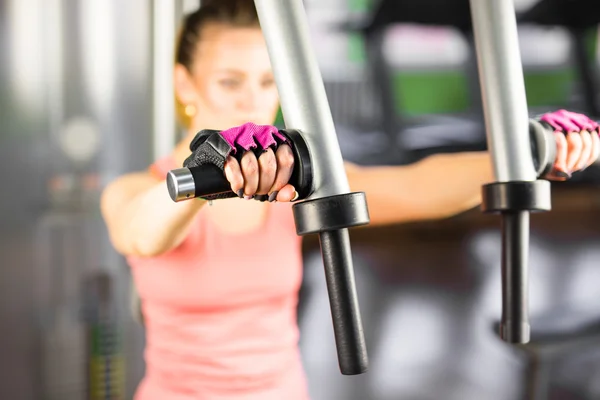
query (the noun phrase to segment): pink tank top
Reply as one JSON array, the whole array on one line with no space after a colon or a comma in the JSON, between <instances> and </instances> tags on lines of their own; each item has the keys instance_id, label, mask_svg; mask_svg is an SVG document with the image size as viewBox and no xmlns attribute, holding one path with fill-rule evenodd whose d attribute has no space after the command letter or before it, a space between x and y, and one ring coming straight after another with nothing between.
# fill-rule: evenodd
<instances>
[{"instance_id":1,"label":"pink tank top","mask_svg":"<svg viewBox=\"0 0 600 400\"><path fill-rule=\"evenodd\" d=\"M308 396L297 343L299 337L296 319L297 296L302 275L301 240L296 234L290 203L271 203L266 222L258 231L236 235L222 233L207 217L208 205L201 210L188 236L180 246L167 254L152 258L128 258L140 297L146 330L146 375L136 394L135 400L307 400ZM169 170L177 167L170 157L155 162L151 170L163 178Z\"/></svg>"}]
</instances>

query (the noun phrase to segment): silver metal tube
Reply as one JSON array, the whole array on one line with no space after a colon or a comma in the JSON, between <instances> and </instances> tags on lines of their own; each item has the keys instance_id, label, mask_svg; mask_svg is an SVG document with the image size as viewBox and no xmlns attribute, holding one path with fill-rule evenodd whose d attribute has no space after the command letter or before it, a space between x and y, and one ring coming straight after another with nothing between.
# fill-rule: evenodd
<instances>
[{"instance_id":1,"label":"silver metal tube","mask_svg":"<svg viewBox=\"0 0 600 400\"><path fill-rule=\"evenodd\" d=\"M254 0L269 53L277 85L286 126L302 131L312 154L314 191L310 198L320 198L349 192L349 186L335 129L319 66L311 45L309 29L302 0Z\"/></svg>"},{"instance_id":2,"label":"silver metal tube","mask_svg":"<svg viewBox=\"0 0 600 400\"><path fill-rule=\"evenodd\" d=\"M153 0L153 83L154 87L153 100L153 151L155 159L165 156L171 152L176 142L176 129L175 118L173 72L174 68L173 59L176 35L176 2L172 0Z\"/></svg>"},{"instance_id":3,"label":"silver metal tube","mask_svg":"<svg viewBox=\"0 0 600 400\"><path fill-rule=\"evenodd\" d=\"M471 0L470 2L483 101L488 148L492 156L496 180L500 182L517 181L535 181L536 177L530 147L530 141L528 131L528 112L517 30L515 10L512 0Z\"/></svg>"}]
</instances>

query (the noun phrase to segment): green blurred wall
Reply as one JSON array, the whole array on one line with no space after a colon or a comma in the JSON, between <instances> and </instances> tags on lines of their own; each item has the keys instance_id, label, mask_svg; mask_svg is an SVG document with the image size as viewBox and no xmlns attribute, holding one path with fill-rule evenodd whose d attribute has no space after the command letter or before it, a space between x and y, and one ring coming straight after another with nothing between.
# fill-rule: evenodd
<instances>
[{"instance_id":1,"label":"green blurred wall","mask_svg":"<svg viewBox=\"0 0 600 400\"><path fill-rule=\"evenodd\" d=\"M469 106L467 78L462 70L428 70L423 72L415 71L399 71L395 73L394 81L399 111L401 104L403 114L416 115L434 113L451 113L465 111ZM561 68L556 70L530 71L524 71L528 103L530 107L536 107L548 105L558 106L566 104L575 74L573 68ZM352 34L347 43L349 60L364 65L365 59L364 44L362 38L358 35ZM347 0L350 11L360 13L368 10L372 0ZM589 50L592 55L595 51L597 36L594 32L590 32L589 43ZM282 122L281 114L279 114L278 123Z\"/></svg>"},{"instance_id":2,"label":"green blurred wall","mask_svg":"<svg viewBox=\"0 0 600 400\"><path fill-rule=\"evenodd\" d=\"M468 81L463 71L457 70L440 70L434 71L428 70L423 72L415 71L396 71L394 79L398 104L402 104L404 114L446 113L459 112L466 110L469 106L468 89ZM552 70L536 71L524 71L524 76L529 107L566 104L575 74L572 67ZM348 42L348 52L351 60L358 63L363 63L365 56L363 41L359 36L353 36ZM596 40L596 33L591 31L588 42L590 54L595 54ZM350 0L356 3L360 0Z\"/></svg>"}]
</instances>

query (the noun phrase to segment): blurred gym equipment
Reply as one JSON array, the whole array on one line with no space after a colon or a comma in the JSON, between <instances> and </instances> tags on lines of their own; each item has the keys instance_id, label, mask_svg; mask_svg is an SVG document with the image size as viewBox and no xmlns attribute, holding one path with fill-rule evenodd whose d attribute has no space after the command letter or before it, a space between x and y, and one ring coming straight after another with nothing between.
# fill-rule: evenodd
<instances>
[{"instance_id":1,"label":"blurred gym equipment","mask_svg":"<svg viewBox=\"0 0 600 400\"><path fill-rule=\"evenodd\" d=\"M2 325L9 328L0 338L0 376L0 398L26 400L73 400L92 399L91 388L97 389L96 395L110 390L116 399L129 399L143 372L143 331L119 305L126 304L130 279L129 270L109 243L98 205L100 190L107 181L122 173L145 168L152 160L152 121L150 88L154 87L149 66L152 62L152 6L148 2L32 0L0 0L0 49L3 61L0 65L0 167L5 171L0 178L0 184L11 192L0 198L0 253L2 269L0 296ZM85 296L89 281L96 281L99 275L110 281L111 293L107 301ZM97 385L102 375L93 374L94 365L110 359L110 374L117 386ZM83 311L104 310L104 304L119 311L104 319L92 318ZM118 340L119 346L111 349L95 347L101 338Z\"/></svg>"},{"instance_id":2,"label":"blurred gym equipment","mask_svg":"<svg viewBox=\"0 0 600 400\"><path fill-rule=\"evenodd\" d=\"M579 101L581 110L589 116L600 118L600 72L598 64L590 53L588 42L591 34L596 34L600 23L600 10L596 1L592 0L541 0L519 16L519 22L525 24L534 24L542 26L554 26L563 27L569 31L572 37L573 51L573 63L577 71L578 79L577 91L582 99Z\"/></svg>"},{"instance_id":3,"label":"blurred gym equipment","mask_svg":"<svg viewBox=\"0 0 600 400\"><path fill-rule=\"evenodd\" d=\"M109 1L94 2L43 0L0 0L0 141L1 186L7 194L0 197L0 259L3 273L0 283L0 320L6 329L0 337L0 398L24 400L80 400L92 381L88 376L89 328L103 326L79 308L103 309L104 304L82 294L88 283L102 281L108 272L114 284L114 302L127 304L130 272L108 243L96 204L100 188L111 178L124 172L146 168L155 154L167 152L177 132L157 129L169 125L168 116L153 114L166 108L149 93L167 93L163 105L171 106L171 76L157 74L155 83L148 66L169 71L172 60L157 49L168 53L176 21L151 24L156 9L172 4L176 9L161 14L178 16L190 1L142 3ZM315 400L332 400L341 391L348 400L412 398L459 400L519 400L521 361L510 347L496 339L490 328L499 314L499 245L496 254L487 246L479 246L478 237L493 232L492 245L500 244L495 218L483 217L476 211L452 219L353 232L352 237L358 288L372 364L371 373L349 379L340 375L333 343L322 339L333 334L319 249L311 242L306 243L308 278L322 285L306 305L302 336L306 366ZM574 340L584 339L580 332L593 332L596 316L580 304L597 306L597 260L599 211L597 190L589 180L568 191L562 183L553 190L553 212L532 217L532 243L537 251L532 260L532 298L537 305L532 312L532 338L526 350L534 349L542 333L556 333L546 339L560 345L540 354L530 370L551 399L597 399L598 353L586 341L563 347L559 326ZM121 308L115 332L121 335L123 347L94 354L102 357L112 352L125 360L127 399L143 374L143 331ZM562 312L552 315L536 311L545 307L561 309L558 304L568 304L569 325ZM346 105L365 105L370 99L341 92ZM558 383L572 389L562 398L555 387ZM469 248L478 247L482 259L470 255ZM158 46L152 37L166 39ZM337 99L332 108L343 106ZM152 132L162 137L154 141Z\"/></svg>"},{"instance_id":4,"label":"blurred gym equipment","mask_svg":"<svg viewBox=\"0 0 600 400\"><path fill-rule=\"evenodd\" d=\"M367 15L359 20L350 20L341 25L342 31L358 33L363 37L367 54L368 72L374 91L374 101L381 110L369 131L374 129L384 132L389 144L388 151L393 152L390 158L400 163L413 162L427 155L442 152L481 150L486 148L482 116L480 89L473 40L469 0L425 0L421 1L403 0L378 0ZM390 28L402 24L414 24L425 26L450 28L460 32L468 45L469 55L464 68L470 101L470 108L465 115L431 115L412 117L404 115L396 91L402 89L393 77L394 73L387 59L384 45L386 36ZM597 64L589 54L587 40L600 20L600 16L593 0L542 0L517 15L518 23L565 27L571 32L573 39L573 64L577 70L576 92L581 93L582 101L564 106L575 111L579 110L591 116L598 116L599 74ZM588 179L593 179L588 171ZM429 137L429 141L422 138Z\"/></svg>"},{"instance_id":5,"label":"blurred gym equipment","mask_svg":"<svg viewBox=\"0 0 600 400\"><path fill-rule=\"evenodd\" d=\"M385 131L391 149L403 163L413 162L436 152L472 151L485 149L485 135L481 114L479 85L471 27L469 0L428 0L418 1L404 0L400 1L380 0L365 20L345 22L341 27L344 31L360 33L364 39L365 43L370 81L375 89L375 101L383 111L378 116L382 124L376 127ZM397 24L415 24L427 26L447 27L455 29L463 35L467 41L469 50L469 60L464 67L468 78L471 109L466 115L431 115L410 118L397 111L399 102L396 95L398 85L393 83L393 72L386 58L384 43L389 28ZM423 137L433 137L425 141ZM430 143L425 145L416 143Z\"/></svg>"}]
</instances>

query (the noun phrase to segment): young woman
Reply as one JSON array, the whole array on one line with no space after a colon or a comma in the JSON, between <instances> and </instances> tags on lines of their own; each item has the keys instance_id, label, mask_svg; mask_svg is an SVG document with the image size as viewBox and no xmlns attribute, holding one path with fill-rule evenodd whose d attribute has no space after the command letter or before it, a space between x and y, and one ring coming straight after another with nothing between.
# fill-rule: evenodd
<instances>
[{"instance_id":1,"label":"young woman","mask_svg":"<svg viewBox=\"0 0 600 400\"><path fill-rule=\"evenodd\" d=\"M215 201L210 207L202 198L175 204L168 196L164 179L170 169L181 167L190 153L190 143L198 131L206 128L224 130L250 122L261 125L273 124L278 108L278 97L265 44L252 0L205 1L200 9L186 19L178 45L174 79L177 99L189 133L176 147L171 155L154 163L149 170L121 177L107 187L102 198L102 210L114 247L129 260L141 299L147 335L146 374L136 396L137 400L243 399L248 400L306 400L308 396L297 345L296 304L302 269L300 238L296 235L289 201L295 198L295 190L288 182L293 164L292 152L286 144L267 150L257 158L252 151L245 152L240 163L229 156L224 170L233 190L246 200L233 198ZM435 155L408 167L361 167L348 164L347 171L351 189L367 193L372 225L448 217L478 205L481 185L493 180L490 156L485 153ZM557 127L556 139L560 154L553 173L554 180L564 180L573 172L584 168L597 158L600 148L596 125L580 115L561 112L545 117ZM566 136L557 130L573 122L579 126ZM389 185L411 187L410 191L389 190ZM266 196L270 201L253 201L255 195Z\"/></svg>"}]
</instances>

